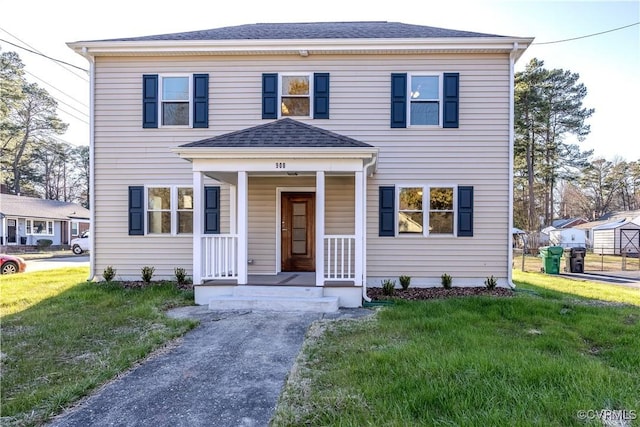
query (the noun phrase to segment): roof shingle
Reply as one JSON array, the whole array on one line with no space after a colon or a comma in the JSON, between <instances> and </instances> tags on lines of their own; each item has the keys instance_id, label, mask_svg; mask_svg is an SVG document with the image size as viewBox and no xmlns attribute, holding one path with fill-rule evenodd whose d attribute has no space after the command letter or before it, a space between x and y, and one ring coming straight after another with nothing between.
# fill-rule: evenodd
<instances>
[{"instance_id":1,"label":"roof shingle","mask_svg":"<svg viewBox=\"0 0 640 427\"><path fill-rule=\"evenodd\" d=\"M249 148L270 147L282 147L313 148L330 147L337 148L372 147L372 146L360 141L288 118L284 118L276 121L198 141L182 145L180 147L211 147L220 148L245 147Z\"/></svg>"},{"instance_id":2,"label":"roof shingle","mask_svg":"<svg viewBox=\"0 0 640 427\"><path fill-rule=\"evenodd\" d=\"M285 40L314 39L397 39L422 38L504 37L497 35L455 30L435 27L383 21L364 21L360 22L320 22L298 23L258 23L196 31L104 40L101 41L140 41L213 40Z\"/></svg>"}]
</instances>

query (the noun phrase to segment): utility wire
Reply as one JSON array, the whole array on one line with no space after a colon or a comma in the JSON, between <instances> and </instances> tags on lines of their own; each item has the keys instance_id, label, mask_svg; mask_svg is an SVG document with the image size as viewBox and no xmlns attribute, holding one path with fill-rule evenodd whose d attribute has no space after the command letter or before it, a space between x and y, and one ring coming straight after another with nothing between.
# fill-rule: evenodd
<instances>
[{"instance_id":1,"label":"utility wire","mask_svg":"<svg viewBox=\"0 0 640 427\"><path fill-rule=\"evenodd\" d=\"M63 91L33 74L25 70L26 74L28 74L50 87L54 89L62 94L75 101L84 107L89 108L86 104L69 95ZM84 115L88 116L87 112L82 111L63 101L58 98L54 97L58 102L63 104Z\"/></svg>"},{"instance_id":2,"label":"utility wire","mask_svg":"<svg viewBox=\"0 0 640 427\"><path fill-rule=\"evenodd\" d=\"M604 34L620 30L634 26L639 25L640 21L639 22L616 28L600 32L586 35L572 38L554 41L547 42L533 43L530 45L543 45L560 43L577 40L595 36Z\"/></svg>"},{"instance_id":3,"label":"utility wire","mask_svg":"<svg viewBox=\"0 0 640 427\"><path fill-rule=\"evenodd\" d=\"M56 59L36 51L20 46L16 44L0 38L0 42L4 42L18 48L37 55L44 57L57 63L64 64L71 67L75 68L88 73L88 70L80 67L61 60ZM80 76L74 73L74 75L80 77Z\"/></svg>"}]
</instances>

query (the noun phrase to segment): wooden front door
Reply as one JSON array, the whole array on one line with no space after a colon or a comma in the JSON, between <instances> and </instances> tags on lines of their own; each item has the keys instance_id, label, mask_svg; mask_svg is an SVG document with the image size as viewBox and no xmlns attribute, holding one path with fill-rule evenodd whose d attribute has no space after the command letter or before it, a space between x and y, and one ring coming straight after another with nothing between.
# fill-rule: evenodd
<instances>
[{"instance_id":1,"label":"wooden front door","mask_svg":"<svg viewBox=\"0 0 640 427\"><path fill-rule=\"evenodd\" d=\"M311 272L315 271L315 193L282 193L281 204L281 270L285 272L298 271Z\"/></svg>"}]
</instances>

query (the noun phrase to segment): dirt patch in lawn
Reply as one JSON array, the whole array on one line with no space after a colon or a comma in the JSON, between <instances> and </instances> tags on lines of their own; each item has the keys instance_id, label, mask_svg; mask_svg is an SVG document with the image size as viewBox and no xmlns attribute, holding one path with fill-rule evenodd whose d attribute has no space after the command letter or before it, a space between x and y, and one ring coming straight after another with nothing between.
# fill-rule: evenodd
<instances>
[{"instance_id":1,"label":"dirt patch in lawn","mask_svg":"<svg viewBox=\"0 0 640 427\"><path fill-rule=\"evenodd\" d=\"M488 289L485 287L454 287L449 289L434 287L428 288L418 288L396 289L393 296L383 295L383 288L367 288L367 294L373 301L388 300L393 298L409 300L416 300L439 299L455 297L478 296L510 297L516 295L511 289L503 288Z\"/></svg>"}]
</instances>

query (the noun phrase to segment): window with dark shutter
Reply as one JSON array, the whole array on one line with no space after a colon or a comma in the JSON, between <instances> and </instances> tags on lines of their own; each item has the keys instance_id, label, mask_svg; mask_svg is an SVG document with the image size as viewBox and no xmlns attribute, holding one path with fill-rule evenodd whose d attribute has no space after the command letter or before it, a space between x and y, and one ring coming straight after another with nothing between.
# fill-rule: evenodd
<instances>
[{"instance_id":1,"label":"window with dark shutter","mask_svg":"<svg viewBox=\"0 0 640 427\"><path fill-rule=\"evenodd\" d=\"M443 128L459 128L459 73L444 73L443 78Z\"/></svg>"},{"instance_id":2,"label":"window with dark shutter","mask_svg":"<svg viewBox=\"0 0 640 427\"><path fill-rule=\"evenodd\" d=\"M130 186L128 189L128 217L129 235L144 235L144 186Z\"/></svg>"},{"instance_id":3,"label":"window with dark shutter","mask_svg":"<svg viewBox=\"0 0 640 427\"><path fill-rule=\"evenodd\" d=\"M314 119L329 119L329 73L315 73L314 76Z\"/></svg>"},{"instance_id":4,"label":"window with dark shutter","mask_svg":"<svg viewBox=\"0 0 640 427\"><path fill-rule=\"evenodd\" d=\"M395 236L395 186L381 186L379 189L379 236Z\"/></svg>"},{"instance_id":5,"label":"window with dark shutter","mask_svg":"<svg viewBox=\"0 0 640 427\"><path fill-rule=\"evenodd\" d=\"M143 100L142 104L143 116L143 128L158 128L158 75L143 75Z\"/></svg>"},{"instance_id":6,"label":"window with dark shutter","mask_svg":"<svg viewBox=\"0 0 640 427\"><path fill-rule=\"evenodd\" d=\"M406 128L407 98L407 73L393 73L391 76L391 128Z\"/></svg>"},{"instance_id":7,"label":"window with dark shutter","mask_svg":"<svg viewBox=\"0 0 640 427\"><path fill-rule=\"evenodd\" d=\"M208 124L209 120L208 115L208 105L209 101L208 97L209 87L209 74L193 74L193 128L208 128Z\"/></svg>"},{"instance_id":8,"label":"window with dark shutter","mask_svg":"<svg viewBox=\"0 0 640 427\"><path fill-rule=\"evenodd\" d=\"M473 186L458 186L458 230L457 235L463 237L473 237L473 198L474 200L473 191Z\"/></svg>"},{"instance_id":9,"label":"window with dark shutter","mask_svg":"<svg viewBox=\"0 0 640 427\"><path fill-rule=\"evenodd\" d=\"M204 191L204 234L220 234L220 186L205 186Z\"/></svg>"},{"instance_id":10,"label":"window with dark shutter","mask_svg":"<svg viewBox=\"0 0 640 427\"><path fill-rule=\"evenodd\" d=\"M262 119L276 119L278 114L278 74L274 73L266 73L262 75Z\"/></svg>"}]
</instances>

